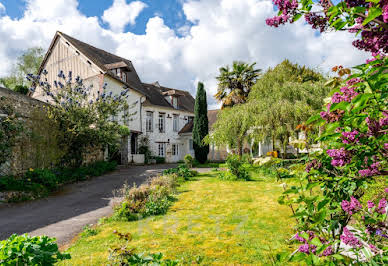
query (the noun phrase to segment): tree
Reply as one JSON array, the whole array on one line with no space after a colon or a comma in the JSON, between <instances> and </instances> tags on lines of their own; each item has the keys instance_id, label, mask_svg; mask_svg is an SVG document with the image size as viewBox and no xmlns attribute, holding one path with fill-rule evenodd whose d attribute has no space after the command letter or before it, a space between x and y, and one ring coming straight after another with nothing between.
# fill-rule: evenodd
<instances>
[{"instance_id":1,"label":"tree","mask_svg":"<svg viewBox=\"0 0 388 266\"><path fill-rule=\"evenodd\" d=\"M333 30L347 31L354 34L360 34L361 38L353 40L353 45L359 49L371 52L377 54L388 54L388 48L387 42L388 36L388 0L348 0L338 1L336 5L330 0L315 1L297 0L272 0L279 11L277 16L267 19L266 23L271 26L277 27L288 22L292 23L304 16L307 23L311 25L313 29L318 29L322 32Z\"/></svg>"},{"instance_id":2,"label":"tree","mask_svg":"<svg viewBox=\"0 0 388 266\"><path fill-rule=\"evenodd\" d=\"M261 71L260 69L254 69L255 63L250 65L246 63L242 62L234 61L231 70L228 66L220 68L220 74L217 78L218 82L218 90L215 97L218 101L222 102L222 108L233 105L238 104L245 103L246 101L252 85L254 85Z\"/></svg>"},{"instance_id":3,"label":"tree","mask_svg":"<svg viewBox=\"0 0 388 266\"><path fill-rule=\"evenodd\" d=\"M28 89L31 85L31 81L26 79L27 74L36 74L43 60L44 54L44 49L37 47L31 48L25 51L22 55L17 58L17 62L13 67L11 75L6 77L0 78L0 83L5 87L16 91L23 94L27 94Z\"/></svg>"},{"instance_id":4,"label":"tree","mask_svg":"<svg viewBox=\"0 0 388 266\"><path fill-rule=\"evenodd\" d=\"M252 126L252 116L248 115L248 110L246 104L241 104L231 107L227 107L222 110L218 113L217 120L213 125L211 134L209 134L206 140L209 143L213 143L218 146L226 145L231 148L235 148L240 158L242 154L243 143L249 138L247 132Z\"/></svg>"},{"instance_id":5,"label":"tree","mask_svg":"<svg viewBox=\"0 0 388 266\"><path fill-rule=\"evenodd\" d=\"M125 121L130 114L125 114L124 110L128 110L130 107L127 102L128 93L129 89L125 89L118 95L113 95L106 92L106 83L104 86L104 92L100 94L99 90L95 95L91 91L93 86L87 86L78 76L74 81L70 71L67 78L61 70L58 75L60 81L54 81L54 90L49 83L45 81L41 82L41 77L30 74L28 76L35 84L39 83L41 88L49 98L47 102L51 104L46 107L49 118L56 122L63 133L63 137L59 141L66 153L62 163L65 165L80 166L83 162L83 155L90 147L103 149L107 146L116 144L120 138L120 134L128 134L128 130L122 128L116 119L112 119L112 117L117 117L124 112L122 119ZM48 73L44 70L41 75L45 75Z\"/></svg>"},{"instance_id":6,"label":"tree","mask_svg":"<svg viewBox=\"0 0 388 266\"><path fill-rule=\"evenodd\" d=\"M199 82L198 84L196 97L194 110L195 118L194 116L193 135L193 145L195 153L195 158L201 163L205 163L207 159L207 156L209 152L209 145L203 142L204 138L208 135L208 126L207 107L207 103L206 92L203 83Z\"/></svg>"},{"instance_id":7,"label":"tree","mask_svg":"<svg viewBox=\"0 0 388 266\"><path fill-rule=\"evenodd\" d=\"M257 82L252 88L251 92L248 98L248 111L244 112L245 116L253 117L252 129L256 139L261 140L271 137L274 146L277 142L281 142L281 149L285 152L290 137L296 137L296 130L297 126L305 121L315 112L320 109L329 91L324 85L324 79L322 75L308 68L293 64L286 60L273 69L269 69Z\"/></svg>"}]
</instances>

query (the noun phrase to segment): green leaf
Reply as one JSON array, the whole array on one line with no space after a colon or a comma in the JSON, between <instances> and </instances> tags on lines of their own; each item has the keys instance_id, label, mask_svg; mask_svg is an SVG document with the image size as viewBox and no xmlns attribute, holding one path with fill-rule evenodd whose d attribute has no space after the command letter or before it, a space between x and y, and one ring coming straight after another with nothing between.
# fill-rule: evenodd
<instances>
[{"instance_id":1,"label":"green leaf","mask_svg":"<svg viewBox=\"0 0 388 266\"><path fill-rule=\"evenodd\" d=\"M368 12L368 16L364 21L362 24L362 25L366 25L367 24L374 19L379 16L382 15L382 9L377 7L371 6L373 7L369 8Z\"/></svg>"},{"instance_id":2,"label":"green leaf","mask_svg":"<svg viewBox=\"0 0 388 266\"><path fill-rule=\"evenodd\" d=\"M338 109L343 110L345 111L347 108L349 104L349 102L343 101L341 102L332 104L330 108L330 111L334 111Z\"/></svg>"},{"instance_id":3,"label":"green leaf","mask_svg":"<svg viewBox=\"0 0 388 266\"><path fill-rule=\"evenodd\" d=\"M338 18L331 26L332 26L337 30L339 30L343 28L347 23L347 21L343 21L342 18Z\"/></svg>"},{"instance_id":4,"label":"green leaf","mask_svg":"<svg viewBox=\"0 0 388 266\"><path fill-rule=\"evenodd\" d=\"M326 204L330 202L330 200L329 199L325 199L318 203L318 206L317 207L319 212L324 206L328 205Z\"/></svg>"},{"instance_id":5,"label":"green leaf","mask_svg":"<svg viewBox=\"0 0 388 266\"><path fill-rule=\"evenodd\" d=\"M313 116L308 119L306 123L308 125L321 119L322 119L320 115L321 114L317 114Z\"/></svg>"},{"instance_id":6,"label":"green leaf","mask_svg":"<svg viewBox=\"0 0 388 266\"><path fill-rule=\"evenodd\" d=\"M299 13L297 14L293 17L293 21L295 22L301 18L303 16L301 15L303 14Z\"/></svg>"},{"instance_id":7,"label":"green leaf","mask_svg":"<svg viewBox=\"0 0 388 266\"><path fill-rule=\"evenodd\" d=\"M320 240L318 239L320 238L315 237L311 240L311 244L312 244L318 247L321 246L322 246L322 244Z\"/></svg>"}]
</instances>

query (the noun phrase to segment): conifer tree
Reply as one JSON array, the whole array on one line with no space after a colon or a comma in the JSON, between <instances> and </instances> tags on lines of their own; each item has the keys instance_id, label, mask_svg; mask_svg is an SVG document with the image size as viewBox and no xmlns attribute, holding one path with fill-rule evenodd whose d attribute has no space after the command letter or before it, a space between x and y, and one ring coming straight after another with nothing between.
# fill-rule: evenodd
<instances>
[{"instance_id":1,"label":"conifer tree","mask_svg":"<svg viewBox=\"0 0 388 266\"><path fill-rule=\"evenodd\" d=\"M197 161L201 163L205 163L207 159L207 156L209 152L209 145L203 143L203 139L208 135L208 127L207 106L206 91L205 91L203 83L199 82L198 84L196 97L194 111L195 116L194 120L193 131L193 145L195 153L195 157Z\"/></svg>"}]
</instances>

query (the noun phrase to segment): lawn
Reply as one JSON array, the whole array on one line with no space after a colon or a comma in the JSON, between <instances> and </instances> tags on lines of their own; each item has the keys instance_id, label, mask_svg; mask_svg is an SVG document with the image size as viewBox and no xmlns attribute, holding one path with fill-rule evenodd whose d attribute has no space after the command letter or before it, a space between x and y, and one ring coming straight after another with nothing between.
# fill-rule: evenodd
<instances>
[{"instance_id":1,"label":"lawn","mask_svg":"<svg viewBox=\"0 0 388 266\"><path fill-rule=\"evenodd\" d=\"M195 181L186 182L179 188L180 192L175 202L166 215L153 217L133 222L108 222L99 226L97 235L86 237L79 237L69 249L72 259L62 263L62 265L106 265L110 246L120 241L111 233L115 230L124 233L130 232L133 237L131 244L138 252L163 253L165 257L178 260L184 264L199 262L206 264L247 264L264 265L269 263L269 255L285 249L292 250L285 240L291 235L294 222L290 217L290 210L286 207L278 204L277 199L283 188L272 178L261 178L256 175L253 181L221 181L216 178L217 173L213 171L206 173L200 174Z\"/></svg>"}]
</instances>

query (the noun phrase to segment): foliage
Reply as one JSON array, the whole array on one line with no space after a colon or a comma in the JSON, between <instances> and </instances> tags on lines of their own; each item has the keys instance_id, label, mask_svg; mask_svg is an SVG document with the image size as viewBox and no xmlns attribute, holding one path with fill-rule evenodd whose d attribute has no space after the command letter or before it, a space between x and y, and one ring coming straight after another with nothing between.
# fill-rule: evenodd
<instances>
[{"instance_id":1,"label":"foliage","mask_svg":"<svg viewBox=\"0 0 388 266\"><path fill-rule=\"evenodd\" d=\"M248 140L249 137L247 133L252 125L252 116L245 113L248 112L247 105L243 105L239 105L232 107L225 108L221 111L218 114L216 122L212 125L212 132L206 137L205 141L208 143L212 143L218 146L228 146L232 148L236 149L236 153L240 156L242 155L242 149L244 141Z\"/></svg>"},{"instance_id":2,"label":"foliage","mask_svg":"<svg viewBox=\"0 0 388 266\"><path fill-rule=\"evenodd\" d=\"M188 180L195 175L194 171L190 171L190 170L187 166L182 164L175 168L170 168L163 171L163 175L169 175L174 174L178 176L176 177L181 177L185 179L183 180Z\"/></svg>"},{"instance_id":3,"label":"foliage","mask_svg":"<svg viewBox=\"0 0 388 266\"><path fill-rule=\"evenodd\" d=\"M197 92L194 109L194 113L195 117L194 116L193 133L193 145L195 153L195 159L202 163L206 162L209 151L209 145L204 143L203 141L206 136L209 132L208 126L207 105L206 92L203 83L199 82L197 88Z\"/></svg>"},{"instance_id":4,"label":"foliage","mask_svg":"<svg viewBox=\"0 0 388 266\"><path fill-rule=\"evenodd\" d=\"M57 262L63 260L69 259L72 257L68 254L59 252L58 247L55 241L55 238L51 238L44 236L31 237L26 234L20 235L14 234L7 239L0 242L0 265L53 265Z\"/></svg>"},{"instance_id":5,"label":"foliage","mask_svg":"<svg viewBox=\"0 0 388 266\"><path fill-rule=\"evenodd\" d=\"M174 261L167 259L163 259L162 253L157 253L148 255L144 253L138 253L140 254L135 253L135 248L130 248L129 244L133 237L128 233L124 234L116 231L112 232L121 240L125 240L125 244L123 245L114 246L110 248L110 253L109 257L110 265L156 265L171 266L178 265L178 261Z\"/></svg>"},{"instance_id":6,"label":"foliage","mask_svg":"<svg viewBox=\"0 0 388 266\"><path fill-rule=\"evenodd\" d=\"M190 154L186 154L184 157L184 161L187 167L190 168L193 166L194 159L193 158Z\"/></svg>"},{"instance_id":7,"label":"foliage","mask_svg":"<svg viewBox=\"0 0 388 266\"><path fill-rule=\"evenodd\" d=\"M359 49L375 53L388 53L387 39L388 37L388 2L385 0L351 0L337 1L337 5L330 0L320 1L292 0L273 0L278 10L278 16L266 20L266 23L271 26L277 27L288 22L292 23L304 16L307 23L311 25L313 29L318 29L322 32L333 30L347 31L355 34L355 38L353 45ZM356 38L359 34L361 38Z\"/></svg>"},{"instance_id":8,"label":"foliage","mask_svg":"<svg viewBox=\"0 0 388 266\"><path fill-rule=\"evenodd\" d=\"M380 237L376 238L376 232L385 232L386 214L381 211L382 217L372 216L364 212L361 218L353 215L363 209L359 201L367 189L375 182L375 176L387 177L387 144L388 114L386 109L387 103L388 78L386 74L388 59L377 56L373 61L356 67L353 74L341 67L334 68L339 74L334 85L331 98L324 111L310 118L308 123L315 123L324 129L318 140L322 142L323 150L311 158L306 167L306 171L301 176L300 186L295 186L285 191L281 201L292 207L293 202L298 204L294 215L297 219L299 232L311 232L320 239L324 239L325 244L320 246L326 248L332 246L327 258L321 258L317 256L326 249L309 250L307 242L292 259L303 260L307 258L302 253L310 254L313 264L317 261L333 261L337 262L354 260L358 263L364 263L363 259L372 264L383 264L387 262L386 239ZM347 244L351 239L353 244L361 241L362 245L353 246L348 253L344 254L339 243ZM353 220L358 221L353 233L349 228L349 223ZM363 232L365 228L369 230L366 234L354 232ZM384 205L384 198L380 205ZM375 246L379 251L374 250Z\"/></svg>"},{"instance_id":9,"label":"foliage","mask_svg":"<svg viewBox=\"0 0 388 266\"><path fill-rule=\"evenodd\" d=\"M96 162L92 164L78 168L67 168L48 170L50 169L30 169L25 175L20 177L8 176L0 178L0 191L17 191L32 192L34 198L37 198L47 196L48 192L57 190L61 185L84 180L92 176L99 176L105 173L116 169L117 164L114 162L107 162L103 161L101 162ZM26 200L29 198L24 198L21 200Z\"/></svg>"},{"instance_id":10,"label":"foliage","mask_svg":"<svg viewBox=\"0 0 388 266\"><path fill-rule=\"evenodd\" d=\"M0 97L0 166L7 161L10 157L12 153L12 148L15 144L17 137L21 134L23 129L23 125L17 118L13 107L9 104L5 102L6 98Z\"/></svg>"},{"instance_id":11,"label":"foliage","mask_svg":"<svg viewBox=\"0 0 388 266\"><path fill-rule=\"evenodd\" d=\"M242 155L241 160L242 162L247 164L251 164L253 163L253 159L251 155L252 154L246 153Z\"/></svg>"},{"instance_id":12,"label":"foliage","mask_svg":"<svg viewBox=\"0 0 388 266\"><path fill-rule=\"evenodd\" d=\"M218 80L218 90L215 97L218 101L222 102L222 108L228 107L246 102L251 88L255 83L258 78L261 71L260 69L255 69L256 62L250 65L246 63L242 62L234 61L231 70L229 66L219 68L220 74L216 79Z\"/></svg>"},{"instance_id":13,"label":"foliage","mask_svg":"<svg viewBox=\"0 0 388 266\"><path fill-rule=\"evenodd\" d=\"M103 149L105 146L115 144L120 138L120 126L116 119L111 119L124 113L122 118L125 119L132 114L125 112L129 107L126 99L128 95L129 88L124 89L119 95L112 95L112 92L108 92L105 84L102 92L94 90L92 85L88 86L77 76L73 82L72 72L70 71L67 77L61 70L58 75L60 81L54 81L54 88L46 81L41 81L42 77L29 74L28 77L35 85L39 85L37 93L43 93L49 103L54 104L47 107L48 117L60 125L60 130L64 132L64 135L60 142L63 149L67 151L66 155L63 159L63 164L77 166L82 164L82 155L87 149L91 147ZM47 76L47 71L43 71L42 74ZM34 87L31 91L35 91Z\"/></svg>"},{"instance_id":14,"label":"foliage","mask_svg":"<svg viewBox=\"0 0 388 266\"><path fill-rule=\"evenodd\" d=\"M243 113L249 119L253 119L251 127L254 131L250 134L257 140L272 139L273 145L278 141L283 145L280 148L284 151L288 143L290 137L296 137L298 125L305 121L318 110L320 109L329 90L324 84L324 80L322 75L308 68L293 64L286 60L273 69L269 69L258 81L252 88L248 101L248 110Z\"/></svg>"},{"instance_id":15,"label":"foliage","mask_svg":"<svg viewBox=\"0 0 388 266\"><path fill-rule=\"evenodd\" d=\"M115 207L115 211L112 217L113 220L130 221L137 220L152 215L158 215L166 213L171 204L172 196L177 186L175 176L170 175L168 176L163 176L155 177L149 181L149 182L138 187L135 184L132 188L126 185L120 190L121 195L124 199L119 205Z\"/></svg>"},{"instance_id":16,"label":"foliage","mask_svg":"<svg viewBox=\"0 0 388 266\"><path fill-rule=\"evenodd\" d=\"M226 164L230 173L238 179L245 180L249 180L250 178L249 174L247 170L244 165L244 162L236 155L229 155L226 160ZM225 179L227 179L226 176Z\"/></svg>"},{"instance_id":17,"label":"foliage","mask_svg":"<svg viewBox=\"0 0 388 266\"><path fill-rule=\"evenodd\" d=\"M93 228L89 225L87 225L83 227L83 231L81 232L81 236L83 237L87 237L97 235L98 233L98 229L94 228Z\"/></svg>"},{"instance_id":18,"label":"foliage","mask_svg":"<svg viewBox=\"0 0 388 266\"><path fill-rule=\"evenodd\" d=\"M31 86L31 82L25 79L26 75L30 73L36 74L43 60L44 54L44 49L36 47L34 48L30 48L25 51L22 55L18 57L16 63L13 68L12 72L13 74L7 77L0 78L0 83L5 87L16 91L23 94L28 94L28 87Z\"/></svg>"},{"instance_id":19,"label":"foliage","mask_svg":"<svg viewBox=\"0 0 388 266\"><path fill-rule=\"evenodd\" d=\"M165 157L155 156L151 157L154 159L157 164L161 164L165 163Z\"/></svg>"}]
</instances>

